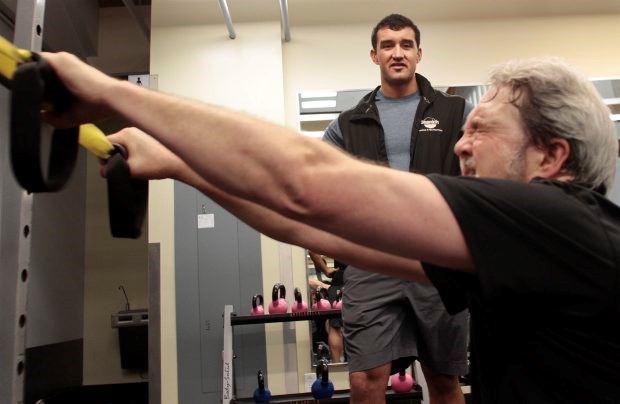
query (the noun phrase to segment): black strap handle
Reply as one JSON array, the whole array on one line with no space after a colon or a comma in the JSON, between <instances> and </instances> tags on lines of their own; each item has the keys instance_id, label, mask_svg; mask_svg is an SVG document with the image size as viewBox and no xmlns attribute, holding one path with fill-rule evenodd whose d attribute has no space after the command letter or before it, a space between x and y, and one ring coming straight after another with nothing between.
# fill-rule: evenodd
<instances>
[{"instance_id":1,"label":"black strap handle","mask_svg":"<svg viewBox=\"0 0 620 404\"><path fill-rule=\"evenodd\" d=\"M15 178L22 187L30 192L51 192L60 190L71 176L77 157L79 128L59 129L53 130L49 153L47 169L42 168L42 149L41 134L43 125L40 112L46 103L51 103L58 112L67 108L72 99L70 95L44 60L37 57L37 61L21 64L14 73L11 88L11 108L10 141L11 161Z\"/></svg>"},{"instance_id":2,"label":"black strap handle","mask_svg":"<svg viewBox=\"0 0 620 404\"><path fill-rule=\"evenodd\" d=\"M127 154L124 148L119 145L115 145L115 151L107 161L105 168L105 173L107 178L108 198L109 216L110 226L113 237L122 238L140 238L142 226L147 209L148 195L148 180L132 179L129 168L126 160Z\"/></svg>"}]
</instances>

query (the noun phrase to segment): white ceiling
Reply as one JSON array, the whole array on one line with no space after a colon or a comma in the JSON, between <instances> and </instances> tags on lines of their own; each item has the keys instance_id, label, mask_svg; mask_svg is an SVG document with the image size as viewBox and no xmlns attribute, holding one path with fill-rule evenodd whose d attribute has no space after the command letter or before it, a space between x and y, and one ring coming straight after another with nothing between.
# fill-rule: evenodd
<instances>
[{"instance_id":1,"label":"white ceiling","mask_svg":"<svg viewBox=\"0 0 620 404\"><path fill-rule=\"evenodd\" d=\"M288 7L291 30L296 26L329 24L374 23L387 14L395 12L407 15L415 21L492 18L582 15L587 14L620 14L620 0L288 0ZM224 23L218 0L152 0L152 18L151 22L153 26ZM280 19L280 0L227 0L228 5L233 22L254 22Z\"/></svg>"}]
</instances>

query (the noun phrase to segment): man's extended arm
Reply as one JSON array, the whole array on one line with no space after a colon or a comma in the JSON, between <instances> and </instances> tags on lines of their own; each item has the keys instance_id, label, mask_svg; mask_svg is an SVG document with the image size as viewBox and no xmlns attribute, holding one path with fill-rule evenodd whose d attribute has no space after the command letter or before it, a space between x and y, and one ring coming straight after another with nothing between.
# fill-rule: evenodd
<instances>
[{"instance_id":1,"label":"man's extended arm","mask_svg":"<svg viewBox=\"0 0 620 404\"><path fill-rule=\"evenodd\" d=\"M71 92L83 101L65 116L72 116L84 123L101 107L118 112L131 122L152 135L182 159L202 178L228 194L257 203L284 216L339 236L346 240L398 256L429 261L439 265L464 269L472 269L471 258L459 227L448 205L434 185L425 177L362 163L318 140L303 137L288 129L253 117L214 106L181 99L155 92L108 77L67 54L45 54L47 59Z\"/></svg>"},{"instance_id":2,"label":"man's extended arm","mask_svg":"<svg viewBox=\"0 0 620 404\"><path fill-rule=\"evenodd\" d=\"M302 246L351 263L361 268L424 283L429 283L419 261L403 258L358 245L331 234L285 217L271 210L252 202L235 197L212 185L194 171L185 163L156 140L137 128L127 128L108 137L111 142L122 144L128 151L130 168L133 176L144 178L173 178L183 182L201 191L250 226L275 239Z\"/></svg>"}]
</instances>

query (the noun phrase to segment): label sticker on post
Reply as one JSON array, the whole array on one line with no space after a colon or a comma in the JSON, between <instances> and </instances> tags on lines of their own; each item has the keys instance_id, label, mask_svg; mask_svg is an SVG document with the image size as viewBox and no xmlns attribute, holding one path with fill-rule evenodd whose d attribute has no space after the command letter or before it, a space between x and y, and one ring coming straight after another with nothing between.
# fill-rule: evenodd
<instances>
[{"instance_id":1,"label":"label sticker on post","mask_svg":"<svg viewBox=\"0 0 620 404\"><path fill-rule=\"evenodd\" d=\"M207 228L214 228L214 214L198 214L197 219L198 229Z\"/></svg>"}]
</instances>

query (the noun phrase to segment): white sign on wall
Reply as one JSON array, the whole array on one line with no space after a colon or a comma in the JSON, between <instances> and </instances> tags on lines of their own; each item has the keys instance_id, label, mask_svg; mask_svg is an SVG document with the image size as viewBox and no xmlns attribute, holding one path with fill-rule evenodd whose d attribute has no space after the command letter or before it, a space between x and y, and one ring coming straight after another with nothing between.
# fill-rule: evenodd
<instances>
[{"instance_id":1,"label":"white sign on wall","mask_svg":"<svg viewBox=\"0 0 620 404\"><path fill-rule=\"evenodd\" d=\"M128 75L128 81L137 85L139 85L155 90L157 89L157 75L142 74L142 75Z\"/></svg>"}]
</instances>

